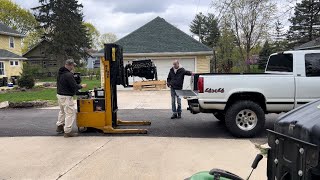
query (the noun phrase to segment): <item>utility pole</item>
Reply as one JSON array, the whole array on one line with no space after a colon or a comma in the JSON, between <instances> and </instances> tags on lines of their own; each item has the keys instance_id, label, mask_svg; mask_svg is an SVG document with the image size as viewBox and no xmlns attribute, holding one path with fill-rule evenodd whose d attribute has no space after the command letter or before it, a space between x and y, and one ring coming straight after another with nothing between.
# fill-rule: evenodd
<instances>
[{"instance_id":1,"label":"utility pole","mask_svg":"<svg viewBox=\"0 0 320 180\"><path fill-rule=\"evenodd\" d=\"M199 16L200 16L199 21L200 19L199 26L199 42L201 42L201 28L202 18L202 14L200 11Z\"/></svg>"}]
</instances>

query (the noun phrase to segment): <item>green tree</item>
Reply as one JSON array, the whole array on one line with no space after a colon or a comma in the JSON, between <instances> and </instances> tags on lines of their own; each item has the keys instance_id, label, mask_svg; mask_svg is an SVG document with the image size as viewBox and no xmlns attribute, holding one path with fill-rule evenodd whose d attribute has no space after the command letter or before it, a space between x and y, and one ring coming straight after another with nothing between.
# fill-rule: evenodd
<instances>
[{"instance_id":1,"label":"green tree","mask_svg":"<svg viewBox=\"0 0 320 180\"><path fill-rule=\"evenodd\" d=\"M265 69L269 56L273 53L273 50L268 41L268 40L266 41L265 42L262 49L261 50L259 54L259 69Z\"/></svg>"},{"instance_id":2,"label":"green tree","mask_svg":"<svg viewBox=\"0 0 320 180\"><path fill-rule=\"evenodd\" d=\"M101 35L100 38L100 48L103 48L104 46L104 44L109 43L113 43L117 41L117 36L115 34L111 33L105 33Z\"/></svg>"},{"instance_id":3,"label":"green tree","mask_svg":"<svg viewBox=\"0 0 320 180\"><path fill-rule=\"evenodd\" d=\"M23 39L22 53L26 52L28 49L38 42L39 42L42 35L36 30L35 29L39 24L31 12L21 7L13 2L9 0L0 0L0 21L9 27L27 36Z\"/></svg>"},{"instance_id":4,"label":"green tree","mask_svg":"<svg viewBox=\"0 0 320 180\"><path fill-rule=\"evenodd\" d=\"M82 5L76 0L39 0L41 5L37 7L33 8L35 15L36 19L40 22L40 28L45 30L44 38L49 41L49 49L52 54L56 56L59 60L59 65L62 65L65 59L69 58L73 58L74 60L79 62L80 58L87 58L88 56L86 50L91 47L89 34L86 27L83 22Z\"/></svg>"},{"instance_id":5,"label":"green tree","mask_svg":"<svg viewBox=\"0 0 320 180\"><path fill-rule=\"evenodd\" d=\"M231 71L232 66L235 59L235 52L237 47L236 46L235 41L236 39L234 34L231 30L229 25L228 24L224 22L223 24L222 22L221 35L219 38L216 48L216 53L217 63L219 70L219 72L223 72L228 73Z\"/></svg>"},{"instance_id":6,"label":"green tree","mask_svg":"<svg viewBox=\"0 0 320 180\"><path fill-rule=\"evenodd\" d=\"M93 24L88 22L84 22L84 26L85 26L88 32L89 38L91 43L91 47L96 50L98 50L100 48L100 44L99 40L100 36L100 33Z\"/></svg>"},{"instance_id":7,"label":"green tree","mask_svg":"<svg viewBox=\"0 0 320 180\"><path fill-rule=\"evenodd\" d=\"M209 13L207 16L202 14L203 13L198 13L200 14L197 14L191 23L189 27L190 27L190 32L200 37L199 38L200 42L210 47L214 47L218 41L219 37L220 34L218 25L218 21L214 14Z\"/></svg>"},{"instance_id":8,"label":"green tree","mask_svg":"<svg viewBox=\"0 0 320 180\"><path fill-rule=\"evenodd\" d=\"M190 32L194 34L199 37L199 41L202 42L204 42L204 36L206 29L205 31L205 26L206 16L204 15L200 12L198 15L197 13L195 17L192 21L189 27L190 28Z\"/></svg>"},{"instance_id":9,"label":"green tree","mask_svg":"<svg viewBox=\"0 0 320 180\"><path fill-rule=\"evenodd\" d=\"M286 38L286 32L282 23L278 20L277 20L274 25L274 30L273 37L274 41L270 42L270 41L268 42L270 47L272 48L273 52L277 52L284 51L288 49L288 40Z\"/></svg>"},{"instance_id":10,"label":"green tree","mask_svg":"<svg viewBox=\"0 0 320 180\"><path fill-rule=\"evenodd\" d=\"M43 36L44 32L42 29L37 29L35 30L28 33L28 34L23 40L22 53L25 53L34 46L40 42Z\"/></svg>"},{"instance_id":11,"label":"green tree","mask_svg":"<svg viewBox=\"0 0 320 180\"><path fill-rule=\"evenodd\" d=\"M223 18L227 19L230 24L231 29L233 30L236 38L236 43L243 63L246 67L247 72L250 72L250 64L246 63L252 55L252 49L263 40L269 36L270 24L273 18L276 8L274 1L270 0L256 0L252 1L246 0L236 0L238 1L230 0L226 0L222 1L218 0L213 0L213 5L220 11Z\"/></svg>"},{"instance_id":12,"label":"green tree","mask_svg":"<svg viewBox=\"0 0 320 180\"><path fill-rule=\"evenodd\" d=\"M21 7L10 0L0 0L0 22L1 22L5 24L11 28L14 29L23 34L27 34L28 32L33 31L38 24L36 20L31 12L25 9L21 8Z\"/></svg>"},{"instance_id":13,"label":"green tree","mask_svg":"<svg viewBox=\"0 0 320 180\"><path fill-rule=\"evenodd\" d=\"M312 40L320 36L320 4L319 0L302 0L301 2L296 4L294 11L294 16L288 20L291 22L291 25L288 32L288 39L290 43L290 47L294 47L294 46L302 44Z\"/></svg>"}]
</instances>

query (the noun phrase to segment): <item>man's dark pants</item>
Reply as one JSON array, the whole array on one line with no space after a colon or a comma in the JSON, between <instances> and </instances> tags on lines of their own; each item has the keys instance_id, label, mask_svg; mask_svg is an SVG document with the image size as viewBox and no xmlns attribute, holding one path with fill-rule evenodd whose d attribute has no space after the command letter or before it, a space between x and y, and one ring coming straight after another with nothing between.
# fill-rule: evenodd
<instances>
[{"instance_id":1,"label":"man's dark pants","mask_svg":"<svg viewBox=\"0 0 320 180\"><path fill-rule=\"evenodd\" d=\"M181 113L181 98L177 96L176 91L175 93L175 89L171 88L171 99L172 107L172 111L174 114ZM177 101L177 105L176 107L176 103Z\"/></svg>"}]
</instances>

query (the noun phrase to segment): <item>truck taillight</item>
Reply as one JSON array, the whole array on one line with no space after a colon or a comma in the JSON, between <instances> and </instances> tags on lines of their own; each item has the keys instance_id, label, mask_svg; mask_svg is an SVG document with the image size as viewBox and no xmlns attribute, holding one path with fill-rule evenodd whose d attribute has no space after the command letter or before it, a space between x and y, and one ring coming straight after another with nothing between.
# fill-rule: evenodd
<instances>
[{"instance_id":1,"label":"truck taillight","mask_svg":"<svg viewBox=\"0 0 320 180\"><path fill-rule=\"evenodd\" d=\"M198 80L197 84L198 86L198 91L199 93L203 93L204 91L204 81L203 77L199 77Z\"/></svg>"}]
</instances>

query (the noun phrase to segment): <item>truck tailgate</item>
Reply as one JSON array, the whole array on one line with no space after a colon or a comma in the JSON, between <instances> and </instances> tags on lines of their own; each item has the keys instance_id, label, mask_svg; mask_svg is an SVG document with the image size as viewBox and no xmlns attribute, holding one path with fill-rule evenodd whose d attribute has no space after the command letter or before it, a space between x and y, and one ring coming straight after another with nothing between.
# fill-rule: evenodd
<instances>
[{"instance_id":1,"label":"truck tailgate","mask_svg":"<svg viewBox=\"0 0 320 180\"><path fill-rule=\"evenodd\" d=\"M198 93L196 92L198 91L188 90L175 90L175 91L177 95L177 96L187 98L196 97Z\"/></svg>"}]
</instances>

